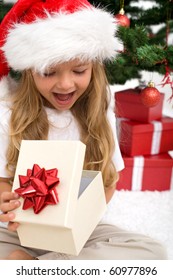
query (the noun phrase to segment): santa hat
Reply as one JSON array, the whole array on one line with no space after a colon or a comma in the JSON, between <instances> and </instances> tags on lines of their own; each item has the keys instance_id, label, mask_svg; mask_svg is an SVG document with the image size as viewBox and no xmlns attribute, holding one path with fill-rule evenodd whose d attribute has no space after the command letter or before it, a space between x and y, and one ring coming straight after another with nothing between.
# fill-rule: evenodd
<instances>
[{"instance_id":1,"label":"santa hat","mask_svg":"<svg viewBox=\"0 0 173 280\"><path fill-rule=\"evenodd\" d=\"M32 68L41 73L50 66L56 63L61 63L76 58L84 60L97 60L102 61L114 58L119 44L115 34L117 26L113 15L102 9L94 7L86 0L18 0L4 18L0 26L0 79L8 75L10 68L19 71Z\"/></svg>"}]
</instances>

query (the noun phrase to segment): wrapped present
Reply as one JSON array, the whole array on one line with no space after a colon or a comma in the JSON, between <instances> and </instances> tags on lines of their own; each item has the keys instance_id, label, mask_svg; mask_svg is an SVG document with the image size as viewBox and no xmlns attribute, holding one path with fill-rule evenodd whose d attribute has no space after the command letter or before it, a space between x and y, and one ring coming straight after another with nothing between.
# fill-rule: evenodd
<instances>
[{"instance_id":1,"label":"wrapped present","mask_svg":"<svg viewBox=\"0 0 173 280\"><path fill-rule=\"evenodd\" d=\"M13 186L13 191L17 192L20 196L21 206L15 210L16 214L15 220L21 224L17 229L20 241L23 246L42 249L75 255L78 255L87 240L102 217L106 209L106 204L102 176L101 172L83 170L83 164L85 153L85 145L79 141L63 141L31 140L33 141L23 140L21 146L15 176Z\"/></svg>"},{"instance_id":2,"label":"wrapped present","mask_svg":"<svg viewBox=\"0 0 173 280\"><path fill-rule=\"evenodd\" d=\"M140 156L130 157L123 155L125 166L124 170L121 171L120 176L116 189L118 190L141 191L164 191L173 189L173 160L172 156L168 153L156 155L150 156Z\"/></svg>"},{"instance_id":3,"label":"wrapped present","mask_svg":"<svg viewBox=\"0 0 173 280\"><path fill-rule=\"evenodd\" d=\"M115 105L116 115L119 117L126 118L137 121L146 123L154 120L158 120L162 118L162 111L163 107L164 95L165 94L161 93L161 97L159 102L156 106L152 107L148 107L143 104L141 98L140 93L140 89L136 88L138 89L129 89L117 92L115 92Z\"/></svg>"},{"instance_id":4,"label":"wrapped present","mask_svg":"<svg viewBox=\"0 0 173 280\"><path fill-rule=\"evenodd\" d=\"M159 121L153 121L149 123L141 123L134 121L129 120L119 119L119 138L120 148L123 153L129 156L144 155L153 155L167 152L173 149L173 118L168 117L164 117Z\"/></svg>"}]
</instances>

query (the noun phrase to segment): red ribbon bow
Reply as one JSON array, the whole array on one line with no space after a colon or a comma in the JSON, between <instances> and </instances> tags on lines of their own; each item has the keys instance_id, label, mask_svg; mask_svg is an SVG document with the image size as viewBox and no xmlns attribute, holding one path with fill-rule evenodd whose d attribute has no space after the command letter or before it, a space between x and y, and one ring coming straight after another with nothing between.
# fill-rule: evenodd
<instances>
[{"instance_id":1,"label":"red ribbon bow","mask_svg":"<svg viewBox=\"0 0 173 280\"><path fill-rule=\"evenodd\" d=\"M59 202L58 195L57 190L56 192L56 187L59 182L59 178L57 178L58 172L56 168L48 170L45 170L45 168L40 168L38 164L34 164L32 169L27 169L27 174L26 176L22 175L19 175L19 177L20 187L15 190L15 192L19 194L22 198L24 198L23 208L21 209L25 210L30 208L33 207L34 213L37 214L45 207L48 205L52 204L56 204Z\"/></svg>"}]
</instances>

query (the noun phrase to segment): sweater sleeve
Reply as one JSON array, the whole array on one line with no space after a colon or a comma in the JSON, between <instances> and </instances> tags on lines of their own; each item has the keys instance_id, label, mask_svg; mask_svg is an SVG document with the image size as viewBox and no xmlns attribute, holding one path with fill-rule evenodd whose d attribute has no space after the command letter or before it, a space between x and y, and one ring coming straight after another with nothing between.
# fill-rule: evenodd
<instances>
[{"instance_id":1,"label":"sweater sleeve","mask_svg":"<svg viewBox=\"0 0 173 280\"><path fill-rule=\"evenodd\" d=\"M117 130L116 117L114 111L114 107L113 100L111 100L108 110L107 115L110 125L112 129L113 134L115 143L115 150L113 156L113 161L115 165L117 171L122 171L120 170L124 169L124 162L121 153L118 140L117 134Z\"/></svg>"}]
</instances>

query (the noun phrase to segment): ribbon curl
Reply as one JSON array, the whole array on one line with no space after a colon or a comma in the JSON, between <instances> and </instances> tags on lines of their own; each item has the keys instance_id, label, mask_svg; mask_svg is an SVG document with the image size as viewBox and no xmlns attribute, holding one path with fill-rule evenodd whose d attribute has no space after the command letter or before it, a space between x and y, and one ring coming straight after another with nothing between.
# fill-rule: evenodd
<instances>
[{"instance_id":1,"label":"ribbon curl","mask_svg":"<svg viewBox=\"0 0 173 280\"><path fill-rule=\"evenodd\" d=\"M22 175L19 175L19 179L20 187L15 190L15 192L19 194L18 195L24 199L23 206L22 210L26 210L32 207L33 207L34 213L37 214L47 206L47 205L56 204L59 202L58 194L56 188L60 181L58 177L57 178L58 172L59 171L55 168L49 170L45 170L45 168L40 168L40 166L36 164L34 164L32 169L27 169L27 172L26 176Z\"/></svg>"},{"instance_id":2,"label":"ribbon curl","mask_svg":"<svg viewBox=\"0 0 173 280\"><path fill-rule=\"evenodd\" d=\"M173 97L173 83L170 73L173 72L173 70L167 66L167 62L166 61L165 71L166 69L165 75L163 79L161 84L158 85L161 85L163 87L168 84L170 85L172 91L171 95L168 100L168 101L172 101Z\"/></svg>"}]
</instances>

